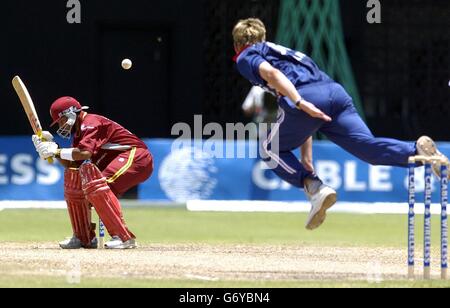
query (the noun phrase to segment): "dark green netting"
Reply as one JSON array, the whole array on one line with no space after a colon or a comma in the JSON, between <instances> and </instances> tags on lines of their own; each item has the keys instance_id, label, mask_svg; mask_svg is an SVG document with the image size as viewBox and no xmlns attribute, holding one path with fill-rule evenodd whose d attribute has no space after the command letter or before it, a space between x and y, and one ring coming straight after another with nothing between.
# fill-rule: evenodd
<instances>
[{"instance_id":1,"label":"dark green netting","mask_svg":"<svg viewBox=\"0 0 450 308\"><path fill-rule=\"evenodd\" d=\"M305 53L311 56L320 67L331 77L342 84L353 98L355 106L362 117L364 117L364 112L361 105L361 101L345 45L339 5L339 0L281 0L280 4L279 23L277 37L277 42L285 46Z\"/></svg>"}]
</instances>

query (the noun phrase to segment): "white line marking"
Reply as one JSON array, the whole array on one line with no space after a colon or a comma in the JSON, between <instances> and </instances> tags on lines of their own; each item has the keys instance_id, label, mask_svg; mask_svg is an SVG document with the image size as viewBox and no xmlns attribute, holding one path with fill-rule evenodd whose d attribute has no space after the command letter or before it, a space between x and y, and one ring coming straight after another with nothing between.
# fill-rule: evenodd
<instances>
[{"instance_id":1,"label":"white line marking","mask_svg":"<svg viewBox=\"0 0 450 308\"><path fill-rule=\"evenodd\" d=\"M208 281L219 281L219 278L213 277L202 276L190 274L186 274L185 277L189 279L195 280Z\"/></svg>"}]
</instances>

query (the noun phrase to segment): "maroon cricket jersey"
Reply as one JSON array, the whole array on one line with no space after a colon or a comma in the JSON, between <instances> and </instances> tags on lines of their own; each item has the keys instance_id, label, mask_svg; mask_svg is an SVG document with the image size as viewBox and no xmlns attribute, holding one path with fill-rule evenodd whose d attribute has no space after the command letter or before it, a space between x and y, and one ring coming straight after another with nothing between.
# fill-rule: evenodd
<instances>
[{"instance_id":1,"label":"maroon cricket jersey","mask_svg":"<svg viewBox=\"0 0 450 308\"><path fill-rule=\"evenodd\" d=\"M99 165L106 158L105 164L111 159L111 156L118 156L121 152L116 150L104 149L101 147L116 146L128 146L140 149L148 149L145 143L135 135L117 123L103 116L92 114L85 114L82 118L80 131L75 135L72 146L83 151L88 151L92 153L91 161L95 164Z\"/></svg>"}]
</instances>

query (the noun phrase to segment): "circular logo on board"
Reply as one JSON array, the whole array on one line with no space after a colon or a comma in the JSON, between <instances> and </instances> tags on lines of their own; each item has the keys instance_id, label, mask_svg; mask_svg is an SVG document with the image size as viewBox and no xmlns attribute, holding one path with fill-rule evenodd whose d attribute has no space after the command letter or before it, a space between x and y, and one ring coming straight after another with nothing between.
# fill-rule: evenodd
<instances>
[{"instance_id":1,"label":"circular logo on board","mask_svg":"<svg viewBox=\"0 0 450 308\"><path fill-rule=\"evenodd\" d=\"M197 148L183 148L172 152L163 161L159 170L158 178L162 189L170 200L177 202L183 203L190 200L204 200L211 196L218 182L214 175L218 172L213 156Z\"/></svg>"}]
</instances>

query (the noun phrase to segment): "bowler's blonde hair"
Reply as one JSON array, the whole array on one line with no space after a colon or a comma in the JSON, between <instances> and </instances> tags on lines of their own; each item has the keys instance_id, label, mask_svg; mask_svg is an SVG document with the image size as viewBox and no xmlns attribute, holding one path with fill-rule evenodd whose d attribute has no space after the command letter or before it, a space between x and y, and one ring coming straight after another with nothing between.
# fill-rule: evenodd
<instances>
[{"instance_id":1,"label":"bowler's blonde hair","mask_svg":"<svg viewBox=\"0 0 450 308\"><path fill-rule=\"evenodd\" d=\"M254 18L248 18L250 19L241 20L237 23L233 30L234 45L238 50L248 45L252 45L260 42L264 42L266 39L266 29L264 23L260 19Z\"/></svg>"}]
</instances>

